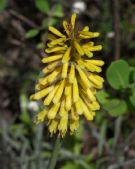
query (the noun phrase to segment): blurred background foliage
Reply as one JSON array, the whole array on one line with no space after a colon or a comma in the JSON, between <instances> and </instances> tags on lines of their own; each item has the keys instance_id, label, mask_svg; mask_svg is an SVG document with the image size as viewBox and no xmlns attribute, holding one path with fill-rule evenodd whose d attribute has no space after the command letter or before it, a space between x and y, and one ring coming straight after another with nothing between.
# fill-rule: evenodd
<instances>
[{"instance_id":1,"label":"blurred background foliage","mask_svg":"<svg viewBox=\"0 0 135 169\"><path fill-rule=\"evenodd\" d=\"M56 168L61 169L135 169L135 0L70 0L66 1L62 0L29 0L25 1L19 0L0 0L0 38L1 42L0 47L0 169L47 169L48 162L52 151L55 138L50 138L44 125L35 126L33 123L33 118L36 112L42 108L40 104L29 100L29 95L34 92L34 87L37 77L40 76L40 71L43 66L40 61L43 54L43 49L46 45L48 31L47 29L49 25L53 25L61 29L62 27L61 22L64 18L68 19L72 12L78 12L78 26L81 27L87 24L94 31L99 31L101 34L100 38L95 42L103 44L103 51L95 55L96 58L105 60L105 65L103 69L102 75L105 79L104 89L97 93L97 97L101 105L101 110L98 111L94 121L90 122L82 120L79 129L74 136L67 135L63 142L62 147L60 151Z\"/></svg>"}]
</instances>

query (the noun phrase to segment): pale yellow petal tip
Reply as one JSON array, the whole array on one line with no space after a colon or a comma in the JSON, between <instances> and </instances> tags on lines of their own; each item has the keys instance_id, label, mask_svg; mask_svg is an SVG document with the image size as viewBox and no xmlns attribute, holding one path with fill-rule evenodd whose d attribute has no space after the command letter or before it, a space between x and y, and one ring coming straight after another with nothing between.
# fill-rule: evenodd
<instances>
[{"instance_id":1,"label":"pale yellow petal tip","mask_svg":"<svg viewBox=\"0 0 135 169\"><path fill-rule=\"evenodd\" d=\"M100 35L100 33L98 32L94 32L94 37L99 37Z\"/></svg>"},{"instance_id":2,"label":"pale yellow petal tip","mask_svg":"<svg viewBox=\"0 0 135 169\"><path fill-rule=\"evenodd\" d=\"M101 45L99 45L99 50L102 50L103 48L103 46Z\"/></svg>"}]
</instances>

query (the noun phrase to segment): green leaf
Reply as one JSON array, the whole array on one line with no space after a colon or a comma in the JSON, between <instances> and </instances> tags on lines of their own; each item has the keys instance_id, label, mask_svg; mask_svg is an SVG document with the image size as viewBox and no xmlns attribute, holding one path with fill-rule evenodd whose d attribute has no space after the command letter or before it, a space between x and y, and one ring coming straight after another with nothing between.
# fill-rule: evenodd
<instances>
[{"instance_id":1,"label":"green leaf","mask_svg":"<svg viewBox=\"0 0 135 169\"><path fill-rule=\"evenodd\" d=\"M110 94L103 90L99 91L98 91L96 95L99 102L102 104L106 103L108 100L108 98L112 97L110 95Z\"/></svg>"},{"instance_id":2,"label":"green leaf","mask_svg":"<svg viewBox=\"0 0 135 169\"><path fill-rule=\"evenodd\" d=\"M112 88L117 89L121 89L126 88L129 83L129 80L130 68L127 62L123 60L120 60L113 62L109 67L107 70L106 77L107 75L107 79Z\"/></svg>"},{"instance_id":3,"label":"green leaf","mask_svg":"<svg viewBox=\"0 0 135 169\"><path fill-rule=\"evenodd\" d=\"M135 68L134 67L130 67L130 83L134 83L135 81Z\"/></svg>"},{"instance_id":4,"label":"green leaf","mask_svg":"<svg viewBox=\"0 0 135 169\"><path fill-rule=\"evenodd\" d=\"M79 169L77 168L82 169L84 169L82 167L77 165L77 164L71 162L67 162L66 165L65 165L61 168L59 169Z\"/></svg>"},{"instance_id":5,"label":"green leaf","mask_svg":"<svg viewBox=\"0 0 135 169\"><path fill-rule=\"evenodd\" d=\"M38 43L36 46L36 48L40 50L45 48L45 44L41 42L42 43Z\"/></svg>"},{"instance_id":6,"label":"green leaf","mask_svg":"<svg viewBox=\"0 0 135 169\"><path fill-rule=\"evenodd\" d=\"M125 101L123 100L115 99L111 99L113 100L110 100L103 105L103 108L111 115L115 117L122 115L125 113L126 113L127 109L127 105Z\"/></svg>"},{"instance_id":7,"label":"green leaf","mask_svg":"<svg viewBox=\"0 0 135 169\"><path fill-rule=\"evenodd\" d=\"M41 28L44 29L48 28L48 26L52 26L56 24L58 20L57 18L48 18L50 19L45 19L42 21L42 25Z\"/></svg>"},{"instance_id":8,"label":"green leaf","mask_svg":"<svg viewBox=\"0 0 135 169\"><path fill-rule=\"evenodd\" d=\"M28 32L26 32L25 36L27 39L32 38L38 35L39 31L40 30L34 29L29 30Z\"/></svg>"},{"instance_id":9,"label":"green leaf","mask_svg":"<svg viewBox=\"0 0 135 169\"><path fill-rule=\"evenodd\" d=\"M38 9L40 11L46 14L49 13L50 9L50 6L48 0L35 0L36 6Z\"/></svg>"},{"instance_id":10,"label":"green leaf","mask_svg":"<svg viewBox=\"0 0 135 169\"><path fill-rule=\"evenodd\" d=\"M53 16L59 17L63 17L63 15L64 17L63 8L61 4L56 4L55 9L53 13Z\"/></svg>"},{"instance_id":11,"label":"green leaf","mask_svg":"<svg viewBox=\"0 0 135 169\"><path fill-rule=\"evenodd\" d=\"M0 12L1 12L5 9L6 5L6 0L0 0Z\"/></svg>"},{"instance_id":12,"label":"green leaf","mask_svg":"<svg viewBox=\"0 0 135 169\"><path fill-rule=\"evenodd\" d=\"M135 111L135 88L132 88L132 92L127 101L127 103L129 111L134 113Z\"/></svg>"},{"instance_id":13,"label":"green leaf","mask_svg":"<svg viewBox=\"0 0 135 169\"><path fill-rule=\"evenodd\" d=\"M135 91L129 98L129 100L133 107L135 108Z\"/></svg>"}]
</instances>

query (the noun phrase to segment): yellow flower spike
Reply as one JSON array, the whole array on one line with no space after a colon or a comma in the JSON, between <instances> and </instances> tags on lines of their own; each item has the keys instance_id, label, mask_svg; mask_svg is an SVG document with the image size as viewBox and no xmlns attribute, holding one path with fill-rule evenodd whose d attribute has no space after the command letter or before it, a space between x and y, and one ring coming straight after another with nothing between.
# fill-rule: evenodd
<instances>
[{"instance_id":1,"label":"yellow flower spike","mask_svg":"<svg viewBox=\"0 0 135 169\"><path fill-rule=\"evenodd\" d=\"M80 55L81 56L85 55L84 54L84 52L82 48L77 41L74 41L74 45L77 51Z\"/></svg>"},{"instance_id":2,"label":"yellow flower spike","mask_svg":"<svg viewBox=\"0 0 135 169\"><path fill-rule=\"evenodd\" d=\"M71 65L69 75L69 83L73 83L75 78L75 67L72 63Z\"/></svg>"},{"instance_id":3,"label":"yellow flower spike","mask_svg":"<svg viewBox=\"0 0 135 169\"><path fill-rule=\"evenodd\" d=\"M62 78L66 78L67 76L68 67L68 63L64 63L62 68L62 72L61 76Z\"/></svg>"},{"instance_id":4,"label":"yellow flower spike","mask_svg":"<svg viewBox=\"0 0 135 169\"><path fill-rule=\"evenodd\" d=\"M75 26L76 15L75 12L71 17L71 22L73 30Z\"/></svg>"},{"instance_id":5,"label":"yellow flower spike","mask_svg":"<svg viewBox=\"0 0 135 169\"><path fill-rule=\"evenodd\" d=\"M65 80L63 80L57 90L55 95L53 99L53 103L55 104L59 102L61 98L64 88L65 84Z\"/></svg>"},{"instance_id":6,"label":"yellow flower spike","mask_svg":"<svg viewBox=\"0 0 135 169\"><path fill-rule=\"evenodd\" d=\"M34 100L38 100L41 99L47 95L54 87L55 86L51 86L49 87L44 89L32 95L31 95L30 99Z\"/></svg>"},{"instance_id":7,"label":"yellow flower spike","mask_svg":"<svg viewBox=\"0 0 135 169\"><path fill-rule=\"evenodd\" d=\"M52 26L49 26L49 31L48 37L47 46L45 50L47 56L42 59L42 62L45 63L43 70L43 77L39 79L35 87L38 92L31 96L31 99L36 100L42 100L44 106L44 110L38 113L36 117L36 123L44 122L48 125L48 130L52 135L56 133L63 138L68 131L71 135L76 131L79 125L80 118L84 117L88 120L93 120L95 115L96 111L100 109L100 106L96 99L96 94L97 90L102 88L103 86L104 79L97 74L102 71L102 67L105 63L101 60L97 60L91 59L95 51L100 51L103 47L100 45L94 45L93 38L99 37L100 33L91 31L89 26L85 26L81 31L78 31L78 27L76 30L76 14L72 14L70 21L63 21L63 29L62 33L57 29Z\"/></svg>"},{"instance_id":8,"label":"yellow flower spike","mask_svg":"<svg viewBox=\"0 0 135 169\"><path fill-rule=\"evenodd\" d=\"M70 35L70 31L68 29L68 25L67 21L63 21L63 26L65 30L67 35L69 36Z\"/></svg>"},{"instance_id":9,"label":"yellow flower spike","mask_svg":"<svg viewBox=\"0 0 135 169\"><path fill-rule=\"evenodd\" d=\"M47 114L47 110L45 108L44 110L38 113L35 118L34 122L37 124L38 124L45 121L46 116Z\"/></svg>"},{"instance_id":10,"label":"yellow flower spike","mask_svg":"<svg viewBox=\"0 0 135 169\"><path fill-rule=\"evenodd\" d=\"M71 48L70 46L66 51L63 56L62 61L64 63L68 62L70 60L70 56Z\"/></svg>"},{"instance_id":11,"label":"yellow flower spike","mask_svg":"<svg viewBox=\"0 0 135 169\"><path fill-rule=\"evenodd\" d=\"M65 35L64 35L58 30L52 26L49 26L49 31L50 31L54 34L60 37L64 37L65 39Z\"/></svg>"},{"instance_id":12,"label":"yellow flower spike","mask_svg":"<svg viewBox=\"0 0 135 169\"><path fill-rule=\"evenodd\" d=\"M48 119L54 119L56 116L58 112L59 106L60 108L60 103L56 103L58 104L54 104L49 111L47 115Z\"/></svg>"},{"instance_id":13,"label":"yellow flower spike","mask_svg":"<svg viewBox=\"0 0 135 169\"><path fill-rule=\"evenodd\" d=\"M44 101L44 105L46 105L46 106L50 104L59 86L60 85L56 85L48 95L45 99Z\"/></svg>"},{"instance_id":14,"label":"yellow flower spike","mask_svg":"<svg viewBox=\"0 0 135 169\"><path fill-rule=\"evenodd\" d=\"M43 63L47 63L50 62L55 61L62 58L63 55L61 54L57 55L56 55L43 58L42 61Z\"/></svg>"},{"instance_id":15,"label":"yellow flower spike","mask_svg":"<svg viewBox=\"0 0 135 169\"><path fill-rule=\"evenodd\" d=\"M73 88L73 100L74 102L78 101L79 96L78 85L76 78L74 79Z\"/></svg>"}]
</instances>

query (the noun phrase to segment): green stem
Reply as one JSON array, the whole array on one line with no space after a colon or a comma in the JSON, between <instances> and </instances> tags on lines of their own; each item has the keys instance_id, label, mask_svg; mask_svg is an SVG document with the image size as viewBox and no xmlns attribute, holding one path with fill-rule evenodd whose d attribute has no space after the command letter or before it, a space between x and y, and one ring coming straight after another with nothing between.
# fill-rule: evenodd
<instances>
[{"instance_id":1,"label":"green stem","mask_svg":"<svg viewBox=\"0 0 135 169\"><path fill-rule=\"evenodd\" d=\"M58 138L56 139L54 147L51 158L50 160L48 169L54 169L56 164L58 155L60 148L61 144L60 137L56 137Z\"/></svg>"}]
</instances>

